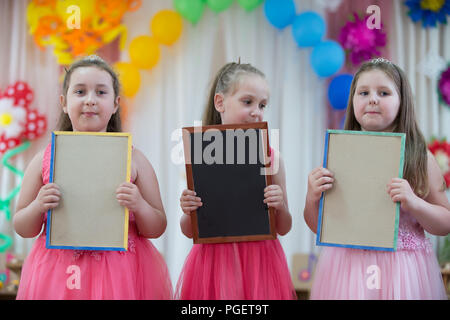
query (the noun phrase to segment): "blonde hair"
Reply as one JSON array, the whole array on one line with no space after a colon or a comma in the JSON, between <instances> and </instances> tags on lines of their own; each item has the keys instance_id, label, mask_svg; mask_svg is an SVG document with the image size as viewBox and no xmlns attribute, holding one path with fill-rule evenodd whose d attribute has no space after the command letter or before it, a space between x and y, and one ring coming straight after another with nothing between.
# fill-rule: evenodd
<instances>
[{"instance_id":1,"label":"blonde hair","mask_svg":"<svg viewBox=\"0 0 450 320\"><path fill-rule=\"evenodd\" d=\"M355 93L358 80L362 73L376 69L384 72L394 83L400 99L400 104L398 113L394 121L394 125L393 132L406 133L405 162L403 176L410 184L415 193L421 198L425 198L429 191L427 168L427 146L423 135L420 130L416 120L412 93L411 88L406 76L402 70L392 62L382 58L378 58L363 63L356 73L352 81L350 91L346 114L344 130L361 130L361 126L356 119L354 114L353 97Z\"/></svg>"},{"instance_id":2,"label":"blonde hair","mask_svg":"<svg viewBox=\"0 0 450 320\"><path fill-rule=\"evenodd\" d=\"M120 85L119 80L117 75L114 71L103 59L96 55L90 55L79 60L72 64L69 69L65 69L66 72L64 78L62 91L65 101L67 100L67 94L70 83L70 79L72 74L77 68L84 67L95 67L101 70L105 71L109 73L112 79L112 84L114 92L114 101L119 96L120 90ZM112 115L108 123L107 128L107 132L121 132L122 130L120 115L120 105L118 110ZM72 124L68 115L62 111L59 121L58 125L59 131L73 131Z\"/></svg>"},{"instance_id":3,"label":"blonde hair","mask_svg":"<svg viewBox=\"0 0 450 320\"><path fill-rule=\"evenodd\" d=\"M221 120L220 113L215 109L214 100L215 94L220 93L226 94L231 91L233 92L236 88L236 85L241 76L250 74L262 76L264 79L265 75L261 71L249 64L241 64L240 62L236 63L232 62L224 65L217 73L211 86L207 103L203 118L203 125L214 125L221 124Z\"/></svg>"}]
</instances>

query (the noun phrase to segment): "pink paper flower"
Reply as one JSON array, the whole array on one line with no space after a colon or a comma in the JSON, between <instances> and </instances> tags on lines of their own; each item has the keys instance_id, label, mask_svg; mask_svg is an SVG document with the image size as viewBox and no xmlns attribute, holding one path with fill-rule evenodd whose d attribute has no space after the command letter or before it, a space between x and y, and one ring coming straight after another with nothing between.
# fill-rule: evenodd
<instances>
[{"instance_id":1,"label":"pink paper flower","mask_svg":"<svg viewBox=\"0 0 450 320\"><path fill-rule=\"evenodd\" d=\"M450 63L446 70L443 71L440 76L438 85L438 89L439 99L448 106L450 106Z\"/></svg>"},{"instance_id":2,"label":"pink paper flower","mask_svg":"<svg viewBox=\"0 0 450 320\"><path fill-rule=\"evenodd\" d=\"M349 53L351 62L355 65L370 59L375 56L379 56L381 54L378 49L384 47L386 44L386 34L381 31L383 29L369 29L367 25L367 21L370 16L360 19L357 13L354 14L355 21L348 21L344 27L341 30L339 37L339 41L345 50Z\"/></svg>"}]
</instances>

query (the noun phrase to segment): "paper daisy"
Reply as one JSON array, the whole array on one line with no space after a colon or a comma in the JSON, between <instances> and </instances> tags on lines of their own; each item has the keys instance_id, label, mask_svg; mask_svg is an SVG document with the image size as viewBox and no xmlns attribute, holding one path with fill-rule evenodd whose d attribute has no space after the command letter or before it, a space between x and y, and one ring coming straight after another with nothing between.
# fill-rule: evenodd
<instances>
[{"instance_id":1,"label":"paper daisy","mask_svg":"<svg viewBox=\"0 0 450 320\"><path fill-rule=\"evenodd\" d=\"M0 101L0 135L4 135L5 138L11 138L20 137L24 129L24 125L26 122L26 110L23 108L18 106L14 106L14 100L10 98L2 98Z\"/></svg>"}]
</instances>

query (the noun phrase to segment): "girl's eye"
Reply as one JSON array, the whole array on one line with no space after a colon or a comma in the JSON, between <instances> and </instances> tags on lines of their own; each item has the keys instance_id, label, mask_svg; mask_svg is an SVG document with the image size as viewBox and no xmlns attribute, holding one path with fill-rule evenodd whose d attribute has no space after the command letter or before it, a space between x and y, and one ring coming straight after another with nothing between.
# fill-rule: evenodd
<instances>
[{"instance_id":1,"label":"girl's eye","mask_svg":"<svg viewBox=\"0 0 450 320\"><path fill-rule=\"evenodd\" d=\"M250 100L243 100L243 103L247 105L251 105L252 101Z\"/></svg>"},{"instance_id":2,"label":"girl's eye","mask_svg":"<svg viewBox=\"0 0 450 320\"><path fill-rule=\"evenodd\" d=\"M383 91L379 94L382 96L386 96L390 94L389 93L385 91Z\"/></svg>"},{"instance_id":3,"label":"girl's eye","mask_svg":"<svg viewBox=\"0 0 450 320\"><path fill-rule=\"evenodd\" d=\"M101 90L97 92L99 93L98 94L102 95L107 93L106 92L106 91Z\"/></svg>"},{"instance_id":4,"label":"girl's eye","mask_svg":"<svg viewBox=\"0 0 450 320\"><path fill-rule=\"evenodd\" d=\"M83 90L79 89L80 90L75 90L75 93L78 94L83 94Z\"/></svg>"},{"instance_id":5,"label":"girl's eye","mask_svg":"<svg viewBox=\"0 0 450 320\"><path fill-rule=\"evenodd\" d=\"M264 104L260 104L259 108L260 106L260 109L262 109L266 108L266 105Z\"/></svg>"},{"instance_id":6,"label":"girl's eye","mask_svg":"<svg viewBox=\"0 0 450 320\"><path fill-rule=\"evenodd\" d=\"M366 91L362 91L358 94L364 96L368 95L368 92Z\"/></svg>"}]
</instances>

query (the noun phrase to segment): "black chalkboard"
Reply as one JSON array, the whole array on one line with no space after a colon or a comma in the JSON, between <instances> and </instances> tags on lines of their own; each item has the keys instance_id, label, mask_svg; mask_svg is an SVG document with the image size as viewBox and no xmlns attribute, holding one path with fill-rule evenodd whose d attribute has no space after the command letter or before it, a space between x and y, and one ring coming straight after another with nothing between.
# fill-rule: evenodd
<instances>
[{"instance_id":1,"label":"black chalkboard","mask_svg":"<svg viewBox=\"0 0 450 320\"><path fill-rule=\"evenodd\" d=\"M191 214L194 243L212 243L246 241L253 241L276 238L273 208L269 208L263 203L264 197L264 188L271 183L271 176L266 174L266 169L270 164L270 158L268 145L267 122L261 122L250 124L205 126L183 128L183 136L187 176L188 188L195 191L202 200L203 205Z\"/></svg>"}]
</instances>

